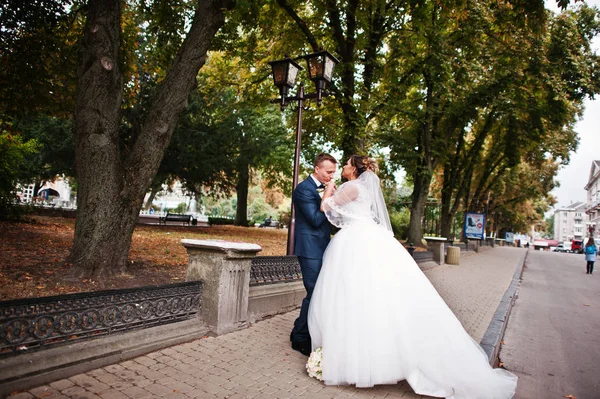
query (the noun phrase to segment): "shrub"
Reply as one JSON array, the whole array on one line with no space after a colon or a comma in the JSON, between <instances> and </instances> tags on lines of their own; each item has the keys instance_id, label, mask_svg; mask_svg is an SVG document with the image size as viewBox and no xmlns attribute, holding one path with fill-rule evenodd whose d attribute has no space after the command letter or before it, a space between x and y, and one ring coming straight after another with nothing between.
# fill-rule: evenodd
<instances>
[{"instance_id":1,"label":"shrub","mask_svg":"<svg viewBox=\"0 0 600 399\"><path fill-rule=\"evenodd\" d=\"M390 220L393 232L395 237L399 239L406 239L408 235L408 230L410 223L410 210L405 208L399 211L391 210L390 215Z\"/></svg>"},{"instance_id":2,"label":"shrub","mask_svg":"<svg viewBox=\"0 0 600 399\"><path fill-rule=\"evenodd\" d=\"M233 225L235 220L234 218L225 217L219 216L210 216L209 218L208 216L208 221L209 225Z\"/></svg>"}]
</instances>

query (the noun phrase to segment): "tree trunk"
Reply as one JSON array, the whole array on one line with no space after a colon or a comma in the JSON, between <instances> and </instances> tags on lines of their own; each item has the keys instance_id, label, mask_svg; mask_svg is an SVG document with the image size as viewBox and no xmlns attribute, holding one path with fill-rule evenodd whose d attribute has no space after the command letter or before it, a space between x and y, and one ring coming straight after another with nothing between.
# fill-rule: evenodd
<instances>
[{"instance_id":1,"label":"tree trunk","mask_svg":"<svg viewBox=\"0 0 600 399\"><path fill-rule=\"evenodd\" d=\"M247 212L248 206L248 199L249 177L249 169L248 165L245 165L240 168L239 174L238 181L236 185L237 203L235 222L235 225L240 226L248 226Z\"/></svg>"},{"instance_id":2,"label":"tree trunk","mask_svg":"<svg viewBox=\"0 0 600 399\"><path fill-rule=\"evenodd\" d=\"M151 187L150 195L149 196L144 206L147 209L149 209L152 205L158 191L158 189L154 187Z\"/></svg>"},{"instance_id":3,"label":"tree trunk","mask_svg":"<svg viewBox=\"0 0 600 399\"><path fill-rule=\"evenodd\" d=\"M423 237L422 221L424 213L425 207L429 192L431 177L420 175L414 177L414 189L411 200L411 209L410 222L408 234L408 242L417 245L421 245Z\"/></svg>"},{"instance_id":4,"label":"tree trunk","mask_svg":"<svg viewBox=\"0 0 600 399\"><path fill-rule=\"evenodd\" d=\"M99 281L125 270L132 235L145 194L159 166L180 114L186 107L189 94L195 85L197 72L205 62L205 55L215 34L224 22L224 10L234 3L228 0L200 1L191 28L165 78L136 140L126 152L120 145L121 100L123 85L119 64L121 0L89 0L84 34L79 51L77 75L77 95L73 126L78 184L78 213L70 258L73 263L73 275L83 278L92 278Z\"/></svg>"},{"instance_id":5,"label":"tree trunk","mask_svg":"<svg viewBox=\"0 0 600 399\"><path fill-rule=\"evenodd\" d=\"M441 227L440 236L447 238L451 238L452 232L451 232L454 216L450 211L449 207L442 203L441 216Z\"/></svg>"}]
</instances>

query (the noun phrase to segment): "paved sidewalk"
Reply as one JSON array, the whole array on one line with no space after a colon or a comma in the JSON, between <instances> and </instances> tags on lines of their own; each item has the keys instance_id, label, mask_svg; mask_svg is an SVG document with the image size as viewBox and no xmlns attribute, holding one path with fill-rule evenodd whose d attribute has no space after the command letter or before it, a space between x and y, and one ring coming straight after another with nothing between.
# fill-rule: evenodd
<instances>
[{"instance_id":1,"label":"paved sidewalk","mask_svg":"<svg viewBox=\"0 0 600 399\"><path fill-rule=\"evenodd\" d=\"M290 349L289 333L298 311L294 311L259 322L244 330L218 337L210 337L158 351L127 361L94 370L10 396L11 399L32 398L112 399L141 398L199 398L204 399L227 398L315 398L425 398L415 394L405 382L395 385L378 386L370 389L359 389L349 386L327 387L318 381L308 377L304 369L306 357ZM517 248L494 248L463 258L460 266L443 265L425 271L425 273L475 340L480 342L504 293L510 284L517 265L524 254L524 250Z\"/></svg>"}]
</instances>

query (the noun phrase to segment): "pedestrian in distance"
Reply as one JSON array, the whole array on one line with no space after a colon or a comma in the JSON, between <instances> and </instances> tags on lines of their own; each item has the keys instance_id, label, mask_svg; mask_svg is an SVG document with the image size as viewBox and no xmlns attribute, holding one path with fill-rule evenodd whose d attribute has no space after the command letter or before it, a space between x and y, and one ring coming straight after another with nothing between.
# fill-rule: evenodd
<instances>
[{"instance_id":1,"label":"pedestrian in distance","mask_svg":"<svg viewBox=\"0 0 600 399\"><path fill-rule=\"evenodd\" d=\"M586 267L587 271L586 274L588 274L592 275L593 273L594 264L596 260L596 258L598 251L593 238L591 236L586 243L585 252L585 256L587 264Z\"/></svg>"}]
</instances>

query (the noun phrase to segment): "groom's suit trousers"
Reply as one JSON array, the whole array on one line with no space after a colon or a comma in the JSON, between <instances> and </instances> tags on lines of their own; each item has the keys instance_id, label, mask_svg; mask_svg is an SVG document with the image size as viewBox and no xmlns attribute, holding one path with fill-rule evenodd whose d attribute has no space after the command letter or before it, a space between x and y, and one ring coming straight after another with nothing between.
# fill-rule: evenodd
<instances>
[{"instance_id":1,"label":"groom's suit trousers","mask_svg":"<svg viewBox=\"0 0 600 399\"><path fill-rule=\"evenodd\" d=\"M308 317L308 310L313 291L322 265L322 259L313 259L302 257L298 257L303 277L304 286L307 292L307 296L303 299L299 316L295 321L291 337L293 342L302 342L310 339L307 317Z\"/></svg>"}]
</instances>

